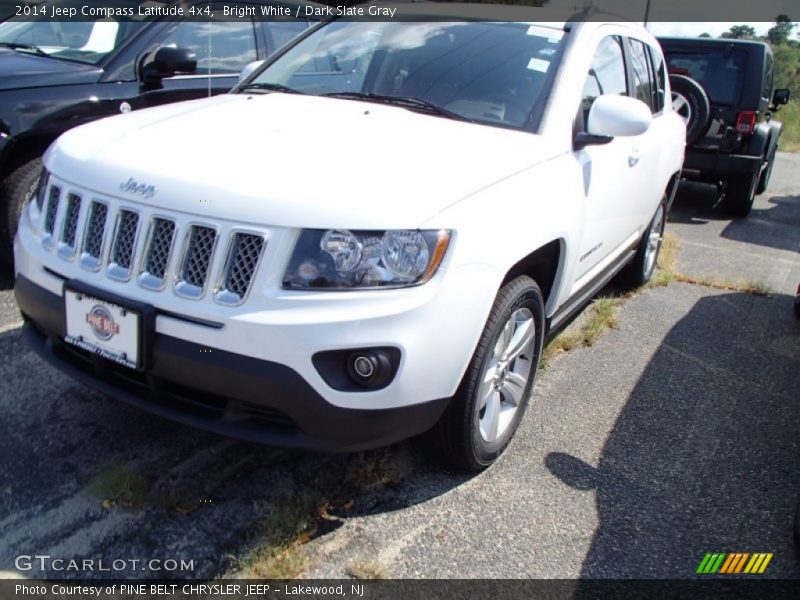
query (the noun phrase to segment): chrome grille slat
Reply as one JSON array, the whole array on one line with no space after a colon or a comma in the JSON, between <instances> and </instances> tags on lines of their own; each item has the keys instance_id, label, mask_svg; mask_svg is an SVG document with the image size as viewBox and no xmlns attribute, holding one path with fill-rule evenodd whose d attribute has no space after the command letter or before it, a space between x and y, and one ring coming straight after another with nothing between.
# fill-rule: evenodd
<instances>
[{"instance_id":1,"label":"chrome grille slat","mask_svg":"<svg viewBox=\"0 0 800 600\"><path fill-rule=\"evenodd\" d=\"M110 276L117 279L126 280L130 277L139 219L138 214L132 211L123 209L118 214L111 250L108 272Z\"/></svg>"},{"instance_id":2,"label":"chrome grille slat","mask_svg":"<svg viewBox=\"0 0 800 600\"><path fill-rule=\"evenodd\" d=\"M217 233L213 228L200 225L192 225L189 232L185 250L182 260L178 281L176 285L176 291L181 295L192 298L199 298L204 294L209 270L216 243Z\"/></svg>"},{"instance_id":3,"label":"chrome grille slat","mask_svg":"<svg viewBox=\"0 0 800 600\"><path fill-rule=\"evenodd\" d=\"M215 299L222 303L234 305L241 304L247 295L264 247L264 237L259 235L244 233L234 233L229 246L228 256L223 271L222 279Z\"/></svg>"},{"instance_id":4,"label":"chrome grille slat","mask_svg":"<svg viewBox=\"0 0 800 600\"><path fill-rule=\"evenodd\" d=\"M85 230L81 260L81 264L85 267L94 270L98 269L101 263L103 243L105 232L108 209L107 205L101 202L96 201L92 201L90 205L88 221Z\"/></svg>"},{"instance_id":5,"label":"chrome grille slat","mask_svg":"<svg viewBox=\"0 0 800 600\"><path fill-rule=\"evenodd\" d=\"M150 289L159 290L163 288L169 263L176 227L175 222L166 218L155 217L151 223L145 248L144 261L139 278L140 285Z\"/></svg>"},{"instance_id":6,"label":"chrome grille slat","mask_svg":"<svg viewBox=\"0 0 800 600\"><path fill-rule=\"evenodd\" d=\"M58 245L58 253L62 258L71 259L74 257L76 250L76 241L78 221L80 215L81 199L79 195L70 192L67 196L67 203L63 223L61 229L60 243Z\"/></svg>"},{"instance_id":7,"label":"chrome grille slat","mask_svg":"<svg viewBox=\"0 0 800 600\"><path fill-rule=\"evenodd\" d=\"M52 235L54 231L55 224L60 198L61 189L53 184L50 190L44 227L46 233Z\"/></svg>"}]
</instances>

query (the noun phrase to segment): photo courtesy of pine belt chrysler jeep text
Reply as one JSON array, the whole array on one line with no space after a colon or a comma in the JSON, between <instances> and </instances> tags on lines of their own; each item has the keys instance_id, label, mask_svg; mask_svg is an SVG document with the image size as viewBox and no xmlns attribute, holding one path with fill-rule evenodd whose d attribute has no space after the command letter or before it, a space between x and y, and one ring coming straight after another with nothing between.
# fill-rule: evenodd
<instances>
[{"instance_id":1,"label":"photo courtesy of pine belt chrysler jeep text","mask_svg":"<svg viewBox=\"0 0 800 600\"><path fill-rule=\"evenodd\" d=\"M634 286L651 278L683 158L686 125L672 107L664 60L658 43L639 25L595 22L533 23L436 20L447 7L409 4L404 8L429 19L386 22L329 21L311 29L244 78L230 94L134 112L85 125L63 134L46 154L39 192L24 212L15 242L16 297L25 319L26 340L42 357L78 380L156 414L217 433L279 446L351 451L384 445L431 430L443 457L467 469L485 468L500 455L517 429L531 393L544 341L617 273Z\"/></svg>"}]
</instances>

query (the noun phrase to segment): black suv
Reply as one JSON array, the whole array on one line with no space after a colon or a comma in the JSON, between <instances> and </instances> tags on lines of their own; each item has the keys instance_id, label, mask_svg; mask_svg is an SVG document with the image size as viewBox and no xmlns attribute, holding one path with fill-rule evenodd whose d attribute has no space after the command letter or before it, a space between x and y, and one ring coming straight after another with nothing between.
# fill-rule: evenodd
<instances>
[{"instance_id":1,"label":"black suv","mask_svg":"<svg viewBox=\"0 0 800 600\"><path fill-rule=\"evenodd\" d=\"M255 7L255 14L261 14L261 5L285 8L291 16L262 22L254 18L220 19L223 6L215 2L195 0L182 3L186 20L168 16L153 20L98 21L12 20L0 23L0 254L11 262L13 239L22 208L35 192L41 168L41 156L54 139L68 129L98 118L162 104L226 92L236 84L243 67L266 57L312 24L306 18L294 19L300 0L225 0L227 7ZM102 6L137 7L142 0L105 0ZM60 7L76 6L78 10L90 4L82 0L53 0ZM175 2L151 1L146 4L172 7Z\"/></svg>"},{"instance_id":2,"label":"black suv","mask_svg":"<svg viewBox=\"0 0 800 600\"><path fill-rule=\"evenodd\" d=\"M780 89L773 91L773 52L767 44L755 41L700 38L660 38L669 69L674 105L687 123L687 144L683 175L688 179L717 184L724 207L733 217L743 217L750 213L755 195L765 191L772 171L782 124L772 118L772 114L789 99L789 90Z\"/></svg>"}]
</instances>

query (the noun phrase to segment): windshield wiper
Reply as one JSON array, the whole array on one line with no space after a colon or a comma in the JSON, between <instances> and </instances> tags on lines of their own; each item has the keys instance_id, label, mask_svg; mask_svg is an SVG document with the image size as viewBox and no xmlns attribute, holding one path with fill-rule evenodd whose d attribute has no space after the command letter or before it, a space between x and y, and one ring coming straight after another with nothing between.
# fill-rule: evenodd
<instances>
[{"instance_id":1,"label":"windshield wiper","mask_svg":"<svg viewBox=\"0 0 800 600\"><path fill-rule=\"evenodd\" d=\"M431 102L414 97L406 97L376 94L368 92L332 92L323 94L321 96L330 97L360 100L393 105L434 115L462 121L471 121L473 120L451 111Z\"/></svg>"},{"instance_id":2,"label":"windshield wiper","mask_svg":"<svg viewBox=\"0 0 800 600\"><path fill-rule=\"evenodd\" d=\"M240 91L253 90L275 91L280 92L298 94L304 94L304 92L289 87L282 84L272 83L250 83L242 87Z\"/></svg>"},{"instance_id":3,"label":"windshield wiper","mask_svg":"<svg viewBox=\"0 0 800 600\"><path fill-rule=\"evenodd\" d=\"M29 51L41 56L50 56L40 48L38 46L19 43L9 42L0 42L0 47L4 47L12 49L17 50Z\"/></svg>"}]
</instances>

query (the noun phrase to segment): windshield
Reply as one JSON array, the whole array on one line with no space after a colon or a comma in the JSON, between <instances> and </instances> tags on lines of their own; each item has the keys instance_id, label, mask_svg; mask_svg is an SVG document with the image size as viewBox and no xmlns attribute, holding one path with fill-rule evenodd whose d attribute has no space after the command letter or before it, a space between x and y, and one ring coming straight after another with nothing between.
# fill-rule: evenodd
<instances>
[{"instance_id":1,"label":"windshield","mask_svg":"<svg viewBox=\"0 0 800 600\"><path fill-rule=\"evenodd\" d=\"M386 23L333 21L301 41L241 89L246 91L257 86L289 89L316 95L335 94L391 103L393 98L412 99L420 102L403 104L407 108L438 107L442 115L481 123L519 128L528 127L536 110L543 104L550 75L555 71L560 56L564 31L553 27L514 23L462 22L455 23L405 22Z\"/></svg>"},{"instance_id":2,"label":"windshield","mask_svg":"<svg viewBox=\"0 0 800 600\"><path fill-rule=\"evenodd\" d=\"M62 9L75 8L79 13L92 5L80 0L54 0L43 4L47 12L40 12L38 16L11 19L0 24L0 45L11 46L21 52L28 52L60 59L96 64L141 28L144 17L137 21L140 6L162 5L166 2L142 2L138 0L108 0L103 3L104 8L113 9L120 15L128 14L125 20L116 21L110 18L82 21L60 21L52 18L52 7L56 6Z\"/></svg>"}]
</instances>

